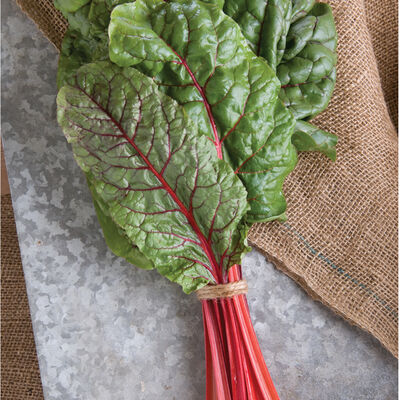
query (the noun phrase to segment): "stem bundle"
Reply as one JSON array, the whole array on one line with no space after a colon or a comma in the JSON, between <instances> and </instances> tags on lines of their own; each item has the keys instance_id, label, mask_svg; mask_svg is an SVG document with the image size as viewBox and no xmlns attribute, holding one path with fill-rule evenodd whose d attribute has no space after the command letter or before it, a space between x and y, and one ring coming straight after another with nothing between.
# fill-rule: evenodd
<instances>
[{"instance_id":1,"label":"stem bundle","mask_svg":"<svg viewBox=\"0 0 400 400\"><path fill-rule=\"evenodd\" d=\"M202 305L204 325L207 380L206 400L280 400L265 363L250 317L246 296L242 294L231 297L207 300L202 300ZM241 280L241 267L235 264L229 271L228 281L233 282Z\"/></svg>"}]
</instances>

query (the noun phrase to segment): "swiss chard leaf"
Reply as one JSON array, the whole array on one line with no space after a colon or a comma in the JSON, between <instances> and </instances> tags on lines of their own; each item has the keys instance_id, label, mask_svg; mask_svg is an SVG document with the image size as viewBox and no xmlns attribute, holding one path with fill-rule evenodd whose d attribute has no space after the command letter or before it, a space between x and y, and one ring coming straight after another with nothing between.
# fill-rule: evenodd
<instances>
[{"instance_id":1,"label":"swiss chard leaf","mask_svg":"<svg viewBox=\"0 0 400 400\"><path fill-rule=\"evenodd\" d=\"M292 23L301 18L307 15L310 10L311 10L315 3L315 0L292 0L292 16L291 21Z\"/></svg>"},{"instance_id":2,"label":"swiss chard leaf","mask_svg":"<svg viewBox=\"0 0 400 400\"><path fill-rule=\"evenodd\" d=\"M69 27L63 39L59 60L57 78L57 84L59 89L67 83L69 78L75 75L80 66L95 61L108 60L108 39L107 30L112 9L117 5L125 3L130 0L67 0L62 2L55 0L55 6L63 12L69 23Z\"/></svg>"},{"instance_id":3,"label":"swiss chard leaf","mask_svg":"<svg viewBox=\"0 0 400 400\"><path fill-rule=\"evenodd\" d=\"M246 191L241 182L228 165L215 157L213 146L205 136L196 133L196 126L177 103L159 91L154 83L135 69L118 67L105 61L86 65L79 69L74 85L63 86L58 95L58 120L73 150L77 162L84 171L93 175L92 183L97 194L108 207L109 215L124 233L156 267L161 274L181 285L187 294L216 279L217 271L225 271L232 265L239 262L247 249L244 239L246 232L243 217L247 211Z\"/></svg>"},{"instance_id":4,"label":"swiss chard leaf","mask_svg":"<svg viewBox=\"0 0 400 400\"><path fill-rule=\"evenodd\" d=\"M299 151L318 151L324 154L334 162L336 159L336 152L337 136L321 129L305 121L299 120L296 123L294 133L292 137L292 142Z\"/></svg>"},{"instance_id":5,"label":"swiss chard leaf","mask_svg":"<svg viewBox=\"0 0 400 400\"><path fill-rule=\"evenodd\" d=\"M314 4L312 0L275 0L266 2L262 0L225 0L223 10L237 22L254 52L264 57L272 68L276 71L282 85L280 96L286 106L293 112L296 119L311 118L325 109L332 95L336 77L336 50L337 38L334 20L330 6L323 3Z\"/></svg>"},{"instance_id":6,"label":"swiss chard leaf","mask_svg":"<svg viewBox=\"0 0 400 400\"><path fill-rule=\"evenodd\" d=\"M277 68L277 74L282 84L280 96L286 106L293 112L296 119L312 118L326 108L332 95L336 78L336 47L337 39L335 26L331 8L326 3L316 3L308 15L297 20L290 28L287 38L287 46L281 63Z\"/></svg>"},{"instance_id":7,"label":"swiss chard leaf","mask_svg":"<svg viewBox=\"0 0 400 400\"><path fill-rule=\"evenodd\" d=\"M75 30L81 33L85 38L94 37L105 32L108 26L111 12L115 6L129 1L131 0L54 0L55 7L62 12L69 24L69 29Z\"/></svg>"},{"instance_id":8,"label":"swiss chard leaf","mask_svg":"<svg viewBox=\"0 0 400 400\"><path fill-rule=\"evenodd\" d=\"M282 58L286 45L286 38L290 25L292 17L292 0L251 1L247 0L226 0L224 4L224 12L235 20L240 27L250 46L254 53L265 58L270 66L275 70Z\"/></svg>"},{"instance_id":9,"label":"swiss chard leaf","mask_svg":"<svg viewBox=\"0 0 400 400\"><path fill-rule=\"evenodd\" d=\"M109 26L110 46L110 60L121 66L133 66L152 78L161 89L181 104L198 127L199 131L212 141L219 157L228 161L244 183L249 193L258 194L248 196L251 207L249 222L269 220L281 216L286 208L281 194L283 179L294 166L296 155L290 140L294 124L292 115L281 106L277 98L280 84L270 67L247 47L238 26L214 5L192 0L178 0L167 3L160 0L139 0L134 3L125 4L114 8ZM279 136L285 137L280 147L269 146L275 141L267 139ZM286 132L277 127L282 119L286 120ZM273 164L279 159L278 165ZM275 133L275 128L281 132Z\"/></svg>"},{"instance_id":10,"label":"swiss chard leaf","mask_svg":"<svg viewBox=\"0 0 400 400\"><path fill-rule=\"evenodd\" d=\"M64 37L60 54L57 76L57 84L59 88L65 85L74 77L81 66L93 61L108 60L108 39L107 30L112 8L116 5L125 3L127 0L91 0L82 2L80 9L77 3L70 3L64 1L60 4L55 3L69 21L69 27ZM130 242L110 217L107 206L93 191L92 177L87 174L88 185L91 190L94 206L107 244L116 255L124 258L129 262L141 268L148 269L153 268L153 263L144 256L137 247Z\"/></svg>"},{"instance_id":11,"label":"swiss chard leaf","mask_svg":"<svg viewBox=\"0 0 400 400\"><path fill-rule=\"evenodd\" d=\"M67 19L69 26L68 30L77 30L85 37L89 35L91 25L88 20L88 16L90 9L90 0L54 0L54 5L64 16Z\"/></svg>"},{"instance_id":12,"label":"swiss chard leaf","mask_svg":"<svg viewBox=\"0 0 400 400\"><path fill-rule=\"evenodd\" d=\"M63 40L58 64L57 81L58 89L67 84L70 78L74 76L79 68L83 65L95 61L108 60L108 50L107 37L105 33L103 33L103 37L99 35L95 37L82 35L79 31L70 28L66 33Z\"/></svg>"},{"instance_id":13,"label":"swiss chard leaf","mask_svg":"<svg viewBox=\"0 0 400 400\"><path fill-rule=\"evenodd\" d=\"M57 9L61 11L64 15L68 16L68 15L78 11L80 9L87 4L90 3L90 0L54 0L54 4Z\"/></svg>"},{"instance_id":14,"label":"swiss chard leaf","mask_svg":"<svg viewBox=\"0 0 400 400\"><path fill-rule=\"evenodd\" d=\"M252 50L266 59L270 66L276 71L281 83L280 97L298 120L311 118L325 109L332 95L336 77L336 47L337 39L334 21L330 7L324 3L316 4L314 0L277 0L266 2L262 0L225 0L222 6L225 13L230 16L238 23ZM301 145L297 149L304 151L322 149L317 146L311 146L308 135L300 136L299 131L293 143ZM322 151L331 157L335 152L335 147ZM208 2L217 4L216 0L208 0ZM305 141L301 144L300 141L302 136ZM333 139L325 143L333 144Z\"/></svg>"},{"instance_id":15,"label":"swiss chard leaf","mask_svg":"<svg viewBox=\"0 0 400 400\"><path fill-rule=\"evenodd\" d=\"M270 221L276 219L285 220L286 201L282 190L283 182L286 177L294 168L297 162L297 152L291 141L293 129L295 122L290 112L285 108L281 102L277 102L274 115L275 126L265 145L257 153L258 157L251 163L244 164L240 170L240 176L246 175L246 187L248 191L248 199L251 199L252 208L248 213L249 221Z\"/></svg>"},{"instance_id":16,"label":"swiss chard leaf","mask_svg":"<svg viewBox=\"0 0 400 400\"><path fill-rule=\"evenodd\" d=\"M87 180L89 188L91 192L96 213L104 235L105 240L108 246L117 256L125 258L129 262L140 268L148 270L154 268L153 263L143 255L137 246L131 242L122 229L116 225L110 216L108 206L97 193L95 187L94 180L90 173L87 173Z\"/></svg>"}]
</instances>

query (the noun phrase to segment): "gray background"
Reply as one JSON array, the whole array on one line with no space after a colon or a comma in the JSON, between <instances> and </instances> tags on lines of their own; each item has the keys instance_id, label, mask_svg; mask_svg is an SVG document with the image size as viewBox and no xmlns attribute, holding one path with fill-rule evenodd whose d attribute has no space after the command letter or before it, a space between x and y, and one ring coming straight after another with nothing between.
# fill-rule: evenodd
<instances>
[{"instance_id":1,"label":"gray background","mask_svg":"<svg viewBox=\"0 0 400 400\"><path fill-rule=\"evenodd\" d=\"M11 0L3 0L2 8L2 132L30 305L42 379L46 399L122 400L129 399L203 399L205 386L201 308L194 296L185 296L177 285L171 284L155 272L142 271L113 256L105 246L84 179L56 122L56 86L57 52ZM265 261L258 252L254 251L245 258L243 269L250 286L249 301L253 320L267 364L282 400L340 400L383 399L392 400L397 398L397 361L371 336L349 325L324 306L311 300L300 287Z\"/></svg>"}]
</instances>

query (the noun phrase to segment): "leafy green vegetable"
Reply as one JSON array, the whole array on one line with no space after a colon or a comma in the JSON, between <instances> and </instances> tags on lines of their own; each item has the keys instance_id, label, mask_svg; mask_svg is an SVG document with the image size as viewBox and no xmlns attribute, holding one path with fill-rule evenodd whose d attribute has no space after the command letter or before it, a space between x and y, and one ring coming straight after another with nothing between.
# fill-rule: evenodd
<instances>
[{"instance_id":1,"label":"leafy green vegetable","mask_svg":"<svg viewBox=\"0 0 400 400\"><path fill-rule=\"evenodd\" d=\"M220 0L207 0L221 8L238 22L251 48L266 59L272 67L278 68L277 74L283 85L280 96L295 114L296 119L309 118L319 113L327 106L334 87L336 55L336 35L333 17L329 6L322 4L315 4L315 0L275 0L268 2L261 0L246 1ZM92 61L108 59L108 49L106 31L109 22L111 10L117 5L129 0L98 0L64 1L60 3L56 0L56 4L69 19L70 28L65 38L59 64L58 83L60 88L74 74L79 66ZM315 150L315 146L308 149L306 140L301 146L302 151ZM78 24L73 23L78 15L83 15ZM310 37L312 27L316 24L314 35ZM290 23L292 23L286 45L287 36ZM298 23L293 23L300 19Z\"/></svg>"},{"instance_id":2,"label":"leafy green vegetable","mask_svg":"<svg viewBox=\"0 0 400 400\"><path fill-rule=\"evenodd\" d=\"M297 162L297 152L291 140L295 122L290 112L285 108L281 102L277 102L274 115L275 126L265 145L258 151L256 160L252 163L248 163L241 168L240 173L246 176L245 185L248 192L248 199L250 199L251 209L248 213L248 219L251 222L264 221L270 221L275 219L286 220L286 201L282 189L283 184L286 177L294 168ZM261 171L266 173L258 173Z\"/></svg>"},{"instance_id":3,"label":"leafy green vegetable","mask_svg":"<svg viewBox=\"0 0 400 400\"><path fill-rule=\"evenodd\" d=\"M88 20L88 16L90 9L90 0L54 0L54 4L57 9L61 11L64 16L68 21L69 25L69 30L77 30L85 37L89 34L89 30L91 25Z\"/></svg>"},{"instance_id":4,"label":"leafy green vegetable","mask_svg":"<svg viewBox=\"0 0 400 400\"><path fill-rule=\"evenodd\" d=\"M69 21L69 27L63 41L58 65L57 84L59 89L74 79L78 69L82 66L93 61L108 60L108 40L107 29L113 5L123 4L127 0L88 0L80 7L72 7L68 1L63 1L58 7ZM106 203L102 202L93 189L92 178L91 174L86 174L98 218L107 244L115 255L123 257L129 262L141 268L148 269L154 268L153 263L144 256L136 246L129 241L124 233L114 222L110 216Z\"/></svg>"},{"instance_id":5,"label":"leafy green vegetable","mask_svg":"<svg viewBox=\"0 0 400 400\"><path fill-rule=\"evenodd\" d=\"M294 114L297 119L311 118L318 114L326 108L332 95L336 78L336 31L332 13L328 4L316 3L308 15L296 21L290 28L287 38L287 46L281 63L277 69L277 74L282 84L282 88L280 96L284 102Z\"/></svg>"},{"instance_id":6,"label":"leafy green vegetable","mask_svg":"<svg viewBox=\"0 0 400 400\"><path fill-rule=\"evenodd\" d=\"M333 16L329 6L322 3L315 4L315 0L274 0L266 2L265 0L225 0L222 5L224 12L237 22L253 51L266 59L269 64L277 73L282 85L280 96L284 103L293 113L297 120L312 118L326 108L333 92L336 76L336 48L337 38ZM321 150L321 148L311 144L307 131L301 136L299 129L294 142L298 150L307 151ZM322 151L326 153L335 154L335 147ZM221 1L208 0L208 2L221 5ZM334 145L332 140L327 140L326 144Z\"/></svg>"},{"instance_id":7,"label":"leafy green vegetable","mask_svg":"<svg viewBox=\"0 0 400 400\"><path fill-rule=\"evenodd\" d=\"M295 166L296 154L290 140L294 124L293 117L278 101L279 82L270 68L261 58L255 56L247 46L238 26L213 5L191 0L178 0L167 3L160 0L139 0L134 3L120 5L113 10L109 27L110 45L110 60L121 66L133 66L153 78L159 87L182 105L201 133L207 136L214 144L218 156L228 161L244 183L249 193L250 210L248 222L265 221L282 216L286 207L282 192L282 184L285 177ZM285 120L285 130L279 127L281 120ZM280 139L280 146L275 144Z\"/></svg>"},{"instance_id":8,"label":"leafy green vegetable","mask_svg":"<svg viewBox=\"0 0 400 400\"><path fill-rule=\"evenodd\" d=\"M86 65L79 69L74 85L63 86L58 95L58 120L73 150L77 162L84 171L93 175L92 183L94 191L107 206L111 218L131 241L136 244L142 253L153 262L158 271L171 280L180 284L187 293L197 289L211 281L218 282L218 274L240 261L247 248L245 241L247 227L243 223L243 218L247 211L246 191L241 182L225 162L217 159L213 146L205 136L197 133L196 126L177 103L159 91L154 83L135 69L129 68L122 69L108 62L100 62Z\"/></svg>"},{"instance_id":9,"label":"leafy green vegetable","mask_svg":"<svg viewBox=\"0 0 400 400\"><path fill-rule=\"evenodd\" d=\"M59 89L66 84L76 73L79 68L83 65L95 61L108 60L108 47L106 37L102 38L101 36L94 37L90 36L84 36L78 31L70 29L67 32L63 40L59 59L57 77L57 85Z\"/></svg>"},{"instance_id":10,"label":"leafy green vegetable","mask_svg":"<svg viewBox=\"0 0 400 400\"><path fill-rule=\"evenodd\" d=\"M225 0L223 10L237 22L254 52L264 57L272 68L276 71L282 85L280 96L286 106L293 112L296 119L311 118L325 109L332 94L336 77L336 48L337 38L333 16L329 5L308 0L276 0L265 2L265 0Z\"/></svg>"},{"instance_id":11,"label":"leafy green vegetable","mask_svg":"<svg viewBox=\"0 0 400 400\"><path fill-rule=\"evenodd\" d=\"M318 151L324 154L334 162L336 159L336 151L335 147L337 143L337 136L323 130L305 121L299 120L296 123L294 133L292 137L292 142L299 151Z\"/></svg>"},{"instance_id":12,"label":"leafy green vegetable","mask_svg":"<svg viewBox=\"0 0 400 400\"><path fill-rule=\"evenodd\" d=\"M153 263L142 254L137 246L133 244L126 235L124 231L116 225L110 216L108 206L97 193L95 187L93 178L89 172L87 182L92 195L95 210L103 232L105 240L109 248L111 248L116 255L124 258L129 262L140 268L149 270L154 268Z\"/></svg>"},{"instance_id":13,"label":"leafy green vegetable","mask_svg":"<svg viewBox=\"0 0 400 400\"><path fill-rule=\"evenodd\" d=\"M292 23L301 18L307 15L310 10L311 10L315 3L315 0L292 0L292 17L291 21Z\"/></svg>"},{"instance_id":14,"label":"leafy green vegetable","mask_svg":"<svg viewBox=\"0 0 400 400\"><path fill-rule=\"evenodd\" d=\"M69 15L74 13L90 2L90 0L54 0L54 4L57 9L59 10L68 18Z\"/></svg>"},{"instance_id":15,"label":"leafy green vegetable","mask_svg":"<svg viewBox=\"0 0 400 400\"><path fill-rule=\"evenodd\" d=\"M169 95L182 104L202 133L214 140L216 146L229 146L237 136L237 130L230 131L237 122L255 131L257 119L266 123L266 131L273 126L273 107L276 101L279 83L271 69L240 42L242 37L237 25L212 6L189 0L166 3L161 0L139 0L133 3L123 5L114 9L109 27L110 45L110 60L121 66L134 66L154 79L157 84ZM253 138L256 148L265 141L263 131ZM256 128L263 129L261 123ZM224 135L229 134L222 143ZM251 119L248 113L253 113Z\"/></svg>"},{"instance_id":16,"label":"leafy green vegetable","mask_svg":"<svg viewBox=\"0 0 400 400\"><path fill-rule=\"evenodd\" d=\"M296 153L290 143L294 122L289 113L277 101L274 107L265 106L272 110L269 121L275 126L270 133L265 144L256 148L257 142L239 141L232 141L228 151L223 139L221 149L225 160L235 165L230 158L232 153L234 162L237 155L237 148L245 148L245 153L252 150L254 155L237 170L247 187L251 201L251 210L248 220L250 222L280 218L284 220L286 204L282 191L282 185L285 177L294 168L296 161ZM80 66L93 61L108 59L108 39L107 32L111 11L116 5L126 3L128 0L96 0L70 1L55 2L70 22L70 27L64 39L60 57L57 81L60 88L72 78ZM273 1L263 11L268 22L264 24L263 43L266 48L259 51L261 55L271 54L271 59L281 60L285 46L288 24L304 16L314 5L314 1L303 0L293 1L293 8L288 0ZM182 74L186 80L185 71L170 71L166 65L162 69L159 89L163 90L183 104L202 132L212 138L208 113L204 112L205 104L199 104L198 94L194 87L169 87L171 79L179 82ZM113 252L126 258L131 262L147 269L152 265L136 247L132 247L123 234L116 236L120 231L111 218L105 204L99 208L98 201L94 196L95 207L107 242ZM333 160L335 156L334 142L332 135L306 123L296 123L296 132L291 142L300 150L321 150ZM224 65L216 65L215 72L223 72L218 79L224 85L224 79L234 83L230 89L232 98L243 88L242 81L234 82L242 64L233 67L228 72ZM244 124L245 118L235 128L236 133L244 126L245 135L250 129L261 130L253 124ZM153 66L149 68L146 62L141 62L137 67L151 76ZM220 40L219 53L229 47L229 42L211 36L211 40ZM220 114L229 113L231 105L221 104L225 107ZM221 8L224 4L224 0L211 0ZM161 2L149 2L155 10ZM263 6L260 2L252 1L255 8ZM280 20L284 26L278 29L276 25ZM218 117L215 130L220 130ZM220 31L227 27L227 24L221 24ZM243 2L238 2L238 7L244 8ZM257 114L253 116L250 108L249 114L256 120ZM273 39L269 44L267 38L272 35ZM150 11L145 18L153 18ZM209 29L212 24L208 24L203 30ZM191 44L191 48L196 52L196 46ZM238 110L240 101L234 104ZM236 158L236 165L242 161ZM239 54L239 59L243 60L243 55ZM237 111L231 115L240 115ZM283 11L280 16L277 10ZM179 7L175 1L174 7Z\"/></svg>"},{"instance_id":17,"label":"leafy green vegetable","mask_svg":"<svg viewBox=\"0 0 400 400\"><path fill-rule=\"evenodd\" d=\"M104 60L108 60L108 39L107 30L112 9L117 5L125 3L130 0L67 0L59 1L55 0L55 6L63 12L64 16L68 19L69 27L65 36L64 36L59 60L57 78L57 84L59 88L65 85L70 77L74 76L79 67L89 62Z\"/></svg>"},{"instance_id":18,"label":"leafy green vegetable","mask_svg":"<svg viewBox=\"0 0 400 400\"><path fill-rule=\"evenodd\" d=\"M107 29L112 9L117 5L125 3L131 0L54 0L55 7L62 12L69 24L69 30L74 30L79 32L86 38L91 37L95 37L98 35L104 35Z\"/></svg>"},{"instance_id":19,"label":"leafy green vegetable","mask_svg":"<svg viewBox=\"0 0 400 400\"><path fill-rule=\"evenodd\" d=\"M292 5L291 0L250 1L246 0L226 0L223 9L225 13L233 18L239 25L250 46L254 53L265 58L270 66L275 70L282 58L286 44L286 38L292 17Z\"/></svg>"},{"instance_id":20,"label":"leafy green vegetable","mask_svg":"<svg viewBox=\"0 0 400 400\"><path fill-rule=\"evenodd\" d=\"M170 280L179 283L187 294L209 283L223 283L242 279L240 261L247 250L247 233L251 222L285 218L286 201L282 192L283 181L295 166L297 159L296 149L321 151L334 160L336 137L305 122L327 105L334 84L336 38L329 8L314 4L313 0L184 0L141 0L128 4L123 0L54 0L58 7L68 19L70 27L63 41L57 80L60 90L57 100L58 118L79 165L86 174L97 214L107 243L115 254L144 269L155 268ZM238 296L233 303L221 302L221 307L212 307L212 302L204 301L203 306L207 360L207 397L264 397L278 398L263 359L251 322L245 296ZM222 9L229 13L240 25L224 14Z\"/></svg>"}]
</instances>

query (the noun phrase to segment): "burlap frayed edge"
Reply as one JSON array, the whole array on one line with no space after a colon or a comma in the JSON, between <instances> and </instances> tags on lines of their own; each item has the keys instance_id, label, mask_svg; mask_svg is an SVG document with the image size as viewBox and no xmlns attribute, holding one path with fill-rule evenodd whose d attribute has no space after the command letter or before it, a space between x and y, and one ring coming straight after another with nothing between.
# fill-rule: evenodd
<instances>
[{"instance_id":1,"label":"burlap frayed edge","mask_svg":"<svg viewBox=\"0 0 400 400\"><path fill-rule=\"evenodd\" d=\"M58 52L60 51L63 38L68 27L68 23L61 13L53 7L50 16L47 12L48 8L35 5L31 6L30 0L15 0L16 3L23 12L35 25L40 32L51 42ZM38 7L45 17L39 16ZM46 21L48 23L41 24Z\"/></svg>"}]
</instances>

